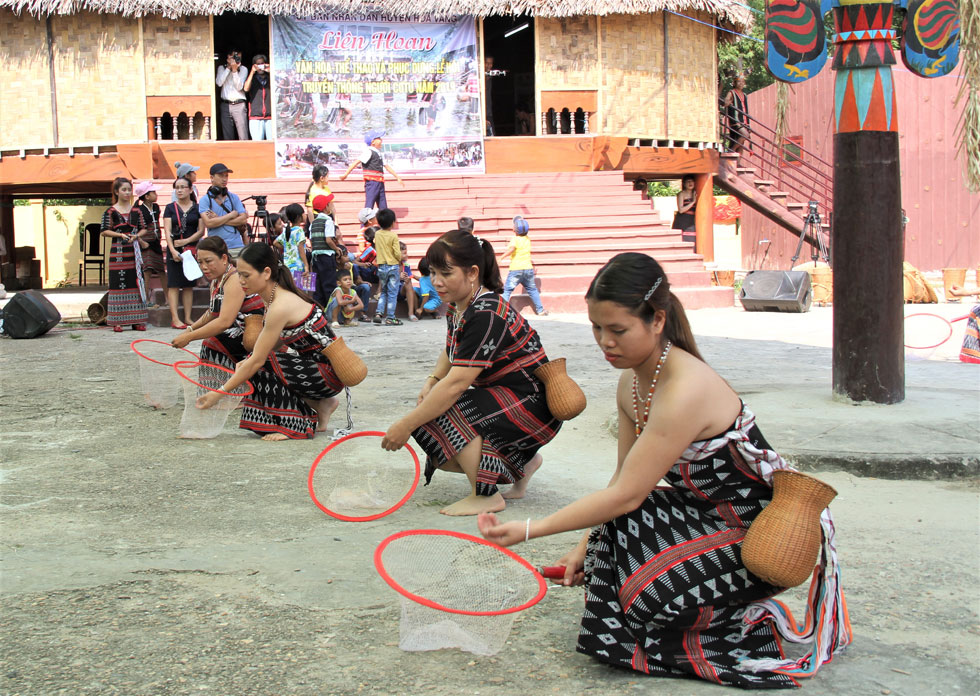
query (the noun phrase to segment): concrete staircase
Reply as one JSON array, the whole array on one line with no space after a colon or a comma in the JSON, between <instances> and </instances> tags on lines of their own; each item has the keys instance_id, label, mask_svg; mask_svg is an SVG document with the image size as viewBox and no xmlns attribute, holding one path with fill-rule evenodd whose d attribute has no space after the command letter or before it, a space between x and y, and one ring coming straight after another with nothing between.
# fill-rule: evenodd
<instances>
[{"instance_id":1,"label":"concrete staircase","mask_svg":"<svg viewBox=\"0 0 980 696\"><path fill-rule=\"evenodd\" d=\"M664 220L619 171L602 172L506 174L452 177L406 177L404 188L392 179L386 183L388 206L397 213L399 238L407 243L413 267L435 238L454 227L459 216L473 217L477 235L491 242L499 253L512 235L512 217L520 213L530 223L534 262L545 308L553 312L585 312L584 293L595 274L614 253L636 251L651 254L664 266L674 290L688 309L733 305L732 289L713 287L701 256L692 252L692 245L681 240L681 232L670 229L670 220ZM303 201L308 179L247 180L235 179L233 174L229 188L243 198L254 195L268 195L267 210L275 212L288 203ZM351 245L359 227L356 217L364 202L362 181L357 177L341 183L333 171L329 186L336 195L337 223ZM511 301L520 308L531 305L528 297L514 293ZM160 200L170 200L170 182L161 182ZM248 200L245 204L251 218L255 203ZM202 193L207 180L197 182Z\"/></svg>"}]
</instances>

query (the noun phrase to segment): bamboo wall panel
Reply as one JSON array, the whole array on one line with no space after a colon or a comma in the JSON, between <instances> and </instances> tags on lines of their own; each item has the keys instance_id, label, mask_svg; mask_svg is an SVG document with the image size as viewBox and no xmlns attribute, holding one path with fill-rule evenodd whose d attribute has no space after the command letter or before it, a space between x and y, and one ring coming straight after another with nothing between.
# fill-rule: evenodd
<instances>
[{"instance_id":1,"label":"bamboo wall panel","mask_svg":"<svg viewBox=\"0 0 980 696\"><path fill-rule=\"evenodd\" d=\"M15 15L7 9L1 9L0 17L0 61L5 67L4 83L0 91L0 147L5 148L54 145L54 140L51 110L50 69L45 23L26 13Z\"/></svg>"},{"instance_id":2,"label":"bamboo wall panel","mask_svg":"<svg viewBox=\"0 0 980 696\"><path fill-rule=\"evenodd\" d=\"M897 96L903 207L909 219L905 236L905 259L923 271L933 271L948 267L975 268L980 261L980 194L970 194L964 183L962 166L956 158L954 134L960 111L955 107L957 74L934 79L919 78L902 67L892 67ZM826 67L818 76L791 87L787 135L803 135L803 147L829 162L833 161L833 114L834 72ZM772 242L764 268L787 268L798 238L744 206L742 251L744 268L759 268L767 245L759 241L767 239ZM776 89L774 85L749 95L750 114L772 128L775 120ZM810 259L807 247L800 261Z\"/></svg>"},{"instance_id":3,"label":"bamboo wall panel","mask_svg":"<svg viewBox=\"0 0 980 696\"><path fill-rule=\"evenodd\" d=\"M82 12L77 14L53 17L59 138L61 143L74 144L98 142L142 141L146 139L145 112L145 88L139 20L116 15Z\"/></svg>"},{"instance_id":4,"label":"bamboo wall panel","mask_svg":"<svg viewBox=\"0 0 980 696\"><path fill-rule=\"evenodd\" d=\"M602 18L601 31L603 72L601 78L603 112L601 121L605 135L661 137L664 130L664 96L663 87L664 48L661 15L613 15Z\"/></svg>"},{"instance_id":5,"label":"bamboo wall panel","mask_svg":"<svg viewBox=\"0 0 980 696\"><path fill-rule=\"evenodd\" d=\"M542 90L595 90L599 85L597 21L595 16L585 16L559 19L543 18L536 19L538 41L536 53L539 69L537 89Z\"/></svg>"},{"instance_id":6,"label":"bamboo wall panel","mask_svg":"<svg viewBox=\"0 0 980 696\"><path fill-rule=\"evenodd\" d=\"M198 95L211 94L214 90L214 64L208 16L188 16L173 20L155 15L143 18L144 47L146 71L146 92L147 96L162 95ZM203 115L209 115L210 108Z\"/></svg>"},{"instance_id":7,"label":"bamboo wall panel","mask_svg":"<svg viewBox=\"0 0 980 696\"><path fill-rule=\"evenodd\" d=\"M715 29L675 15L668 15L668 129L665 137L683 140L714 141L717 109L717 77L715 69ZM688 12L692 17L705 21L711 21L711 17L703 13Z\"/></svg>"}]
</instances>

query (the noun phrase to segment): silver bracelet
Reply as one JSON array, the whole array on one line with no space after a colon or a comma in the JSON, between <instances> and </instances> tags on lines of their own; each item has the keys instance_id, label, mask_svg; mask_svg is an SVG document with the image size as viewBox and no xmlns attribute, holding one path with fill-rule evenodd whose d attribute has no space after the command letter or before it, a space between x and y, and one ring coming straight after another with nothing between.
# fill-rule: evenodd
<instances>
[{"instance_id":1,"label":"silver bracelet","mask_svg":"<svg viewBox=\"0 0 980 696\"><path fill-rule=\"evenodd\" d=\"M525 537L524 542L528 542L529 538L529 532L530 528L531 518L527 518L526 523L525 533Z\"/></svg>"}]
</instances>

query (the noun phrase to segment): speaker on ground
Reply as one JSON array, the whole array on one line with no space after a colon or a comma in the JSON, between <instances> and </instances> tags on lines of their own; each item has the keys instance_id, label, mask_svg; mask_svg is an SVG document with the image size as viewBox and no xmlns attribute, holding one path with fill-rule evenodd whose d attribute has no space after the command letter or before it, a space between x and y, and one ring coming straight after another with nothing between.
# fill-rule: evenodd
<instances>
[{"instance_id":1,"label":"speaker on ground","mask_svg":"<svg viewBox=\"0 0 980 696\"><path fill-rule=\"evenodd\" d=\"M810 275L804 271L781 271L759 270L749 272L743 281L739 295L743 308L747 311L775 311L800 313L809 311L812 298Z\"/></svg>"},{"instance_id":2,"label":"speaker on ground","mask_svg":"<svg viewBox=\"0 0 980 696\"><path fill-rule=\"evenodd\" d=\"M3 332L13 338L32 338L42 335L58 324L61 319L61 315L53 304L41 293L35 290L29 290L16 293L2 309Z\"/></svg>"}]
</instances>

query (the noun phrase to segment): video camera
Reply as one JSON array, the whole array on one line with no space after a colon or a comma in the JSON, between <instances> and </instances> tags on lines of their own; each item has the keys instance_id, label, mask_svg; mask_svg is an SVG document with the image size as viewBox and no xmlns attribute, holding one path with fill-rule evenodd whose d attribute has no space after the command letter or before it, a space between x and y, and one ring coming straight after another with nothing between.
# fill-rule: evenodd
<instances>
[{"instance_id":1,"label":"video camera","mask_svg":"<svg viewBox=\"0 0 980 696\"><path fill-rule=\"evenodd\" d=\"M267 195L254 195L243 199L243 201L254 200L256 207L256 213L265 213L267 210Z\"/></svg>"}]
</instances>

